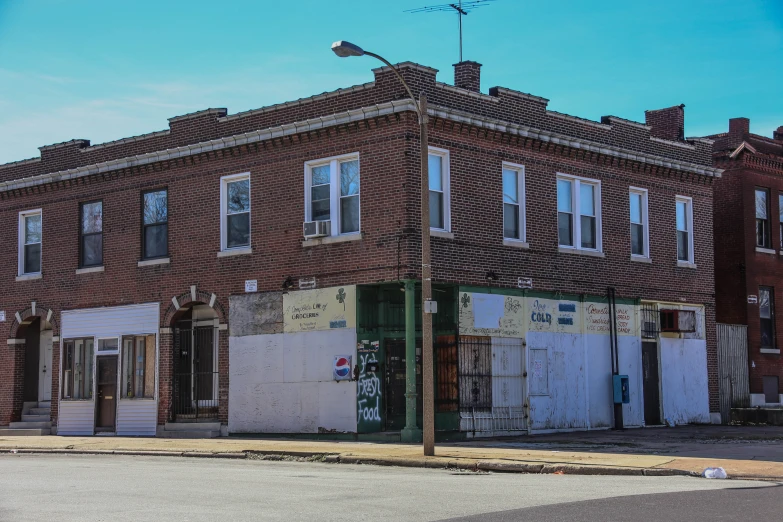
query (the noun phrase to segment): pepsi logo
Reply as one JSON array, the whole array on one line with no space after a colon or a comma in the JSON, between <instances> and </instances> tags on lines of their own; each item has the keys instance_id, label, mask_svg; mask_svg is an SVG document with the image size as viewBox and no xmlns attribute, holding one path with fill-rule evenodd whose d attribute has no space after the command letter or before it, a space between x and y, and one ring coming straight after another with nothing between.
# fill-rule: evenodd
<instances>
[{"instance_id":1,"label":"pepsi logo","mask_svg":"<svg viewBox=\"0 0 783 522\"><path fill-rule=\"evenodd\" d=\"M335 362L334 369L334 374L340 377L345 377L349 375L350 371L350 362L347 358L343 357L338 357Z\"/></svg>"}]
</instances>

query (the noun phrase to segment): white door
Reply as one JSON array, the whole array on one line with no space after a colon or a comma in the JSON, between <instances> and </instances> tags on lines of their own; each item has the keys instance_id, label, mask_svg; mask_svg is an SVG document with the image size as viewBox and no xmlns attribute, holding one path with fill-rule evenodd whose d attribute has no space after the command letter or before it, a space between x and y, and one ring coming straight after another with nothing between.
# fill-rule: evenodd
<instances>
[{"instance_id":1,"label":"white door","mask_svg":"<svg viewBox=\"0 0 783 522\"><path fill-rule=\"evenodd\" d=\"M510 338L492 338L492 405L493 427L494 431L513 431L526 429L526 422L524 405L525 399L525 387L523 377L525 357L522 339Z\"/></svg>"},{"instance_id":2,"label":"white door","mask_svg":"<svg viewBox=\"0 0 783 522\"><path fill-rule=\"evenodd\" d=\"M39 402L44 401L51 401L52 383L52 353L53 349L52 342L52 330L43 330L40 335L39 377L39 387L38 396Z\"/></svg>"}]
</instances>

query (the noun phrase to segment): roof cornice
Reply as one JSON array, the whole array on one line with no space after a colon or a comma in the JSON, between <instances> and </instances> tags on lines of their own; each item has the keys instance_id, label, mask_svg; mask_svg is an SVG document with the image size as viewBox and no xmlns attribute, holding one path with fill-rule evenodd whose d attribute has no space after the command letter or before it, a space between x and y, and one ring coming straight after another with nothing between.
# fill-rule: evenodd
<instances>
[{"instance_id":1,"label":"roof cornice","mask_svg":"<svg viewBox=\"0 0 783 522\"><path fill-rule=\"evenodd\" d=\"M190 145L134 156L89 165L0 183L0 192L22 189L43 184L69 180L131 167L147 165L157 162L177 159L202 153L226 149L290 135L321 129L396 113L415 112L415 106L411 100L397 100L370 106L335 114L249 132ZM508 133L633 161L709 176L719 177L723 170L712 167L674 160L650 154L630 151L622 148L564 135L443 107L431 105L428 111L429 115L492 130Z\"/></svg>"}]
</instances>

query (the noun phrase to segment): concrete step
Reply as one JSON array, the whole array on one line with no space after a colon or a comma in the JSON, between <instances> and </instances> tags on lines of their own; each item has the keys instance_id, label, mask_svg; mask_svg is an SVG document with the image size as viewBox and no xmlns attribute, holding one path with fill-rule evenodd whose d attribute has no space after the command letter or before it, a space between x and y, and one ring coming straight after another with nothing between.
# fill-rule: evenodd
<instances>
[{"instance_id":1,"label":"concrete step","mask_svg":"<svg viewBox=\"0 0 783 522\"><path fill-rule=\"evenodd\" d=\"M9 423L9 428L16 429L51 429L51 421L41 421L39 422L13 422Z\"/></svg>"},{"instance_id":2,"label":"concrete step","mask_svg":"<svg viewBox=\"0 0 783 522\"><path fill-rule=\"evenodd\" d=\"M164 429L166 431L220 431L220 422L166 422Z\"/></svg>"},{"instance_id":3,"label":"concrete step","mask_svg":"<svg viewBox=\"0 0 783 522\"><path fill-rule=\"evenodd\" d=\"M51 401L41 401L37 403L37 407L42 408L46 408L50 409L51 407Z\"/></svg>"},{"instance_id":4,"label":"concrete step","mask_svg":"<svg viewBox=\"0 0 783 522\"><path fill-rule=\"evenodd\" d=\"M7 436L37 436L50 435L52 430L48 429L35 429L13 428L0 428L0 437Z\"/></svg>"},{"instance_id":5,"label":"concrete step","mask_svg":"<svg viewBox=\"0 0 783 522\"><path fill-rule=\"evenodd\" d=\"M39 403L37 401L35 402L23 402L23 411L29 410L30 409L39 407Z\"/></svg>"},{"instance_id":6,"label":"concrete step","mask_svg":"<svg viewBox=\"0 0 783 522\"><path fill-rule=\"evenodd\" d=\"M45 415L48 417L52 416L51 415L51 410L50 408L46 408L36 407L37 408L32 408L24 412L23 415Z\"/></svg>"},{"instance_id":7,"label":"concrete step","mask_svg":"<svg viewBox=\"0 0 783 522\"><path fill-rule=\"evenodd\" d=\"M164 430L162 438L179 439L197 439L216 438L220 437L220 430L182 430L168 431Z\"/></svg>"},{"instance_id":8,"label":"concrete step","mask_svg":"<svg viewBox=\"0 0 783 522\"><path fill-rule=\"evenodd\" d=\"M52 419L49 413L43 414L23 414L21 418L23 422L48 422Z\"/></svg>"}]
</instances>

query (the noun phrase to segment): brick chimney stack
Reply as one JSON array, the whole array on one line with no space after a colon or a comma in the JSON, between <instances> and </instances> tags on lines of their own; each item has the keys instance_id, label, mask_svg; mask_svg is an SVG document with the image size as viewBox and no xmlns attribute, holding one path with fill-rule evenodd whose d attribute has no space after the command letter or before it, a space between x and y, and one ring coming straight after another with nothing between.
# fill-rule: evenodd
<instances>
[{"instance_id":1,"label":"brick chimney stack","mask_svg":"<svg viewBox=\"0 0 783 522\"><path fill-rule=\"evenodd\" d=\"M750 120L747 118L741 117L739 118L733 118L729 120L729 146L735 147L741 144L744 140L746 135L750 133Z\"/></svg>"},{"instance_id":2,"label":"brick chimney stack","mask_svg":"<svg viewBox=\"0 0 783 522\"><path fill-rule=\"evenodd\" d=\"M773 131L773 139L779 141L783 141L783 126L778 126L777 130Z\"/></svg>"},{"instance_id":3,"label":"brick chimney stack","mask_svg":"<svg viewBox=\"0 0 783 522\"><path fill-rule=\"evenodd\" d=\"M684 110L685 104L681 105L662 109L645 111L646 126L651 127L650 136L671 141L684 141Z\"/></svg>"},{"instance_id":4,"label":"brick chimney stack","mask_svg":"<svg viewBox=\"0 0 783 522\"><path fill-rule=\"evenodd\" d=\"M480 71L482 64L472 61L462 61L454 65L455 79L454 86L475 92L480 92Z\"/></svg>"}]
</instances>

